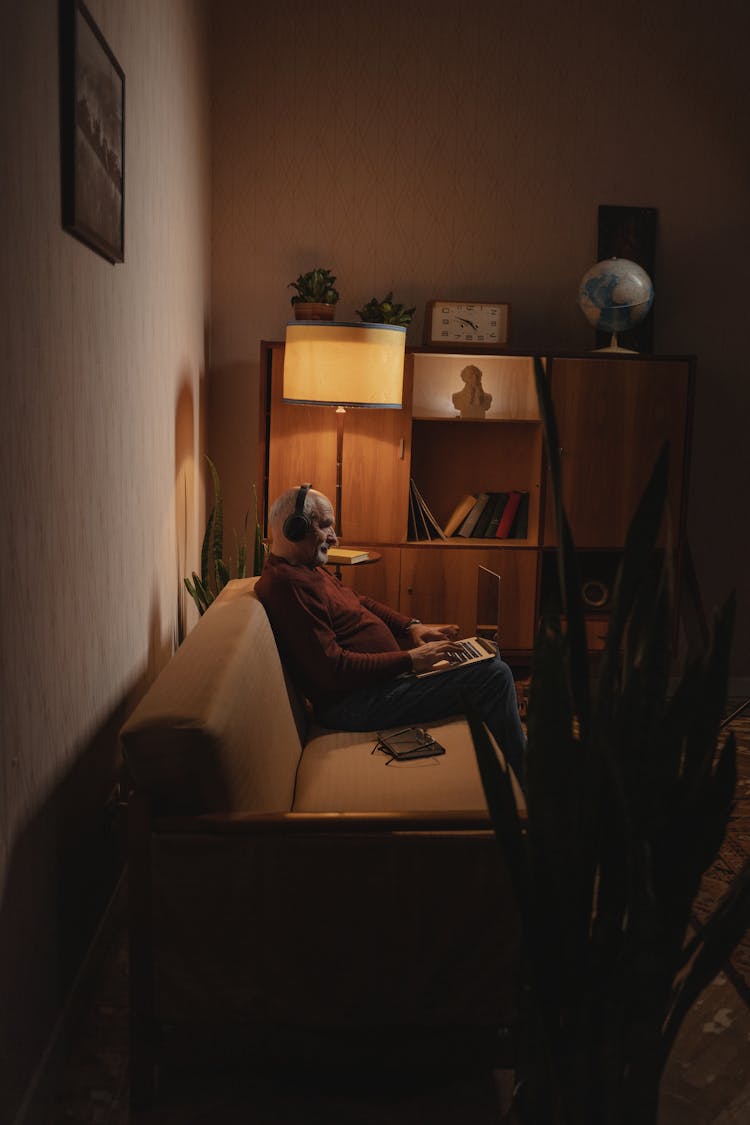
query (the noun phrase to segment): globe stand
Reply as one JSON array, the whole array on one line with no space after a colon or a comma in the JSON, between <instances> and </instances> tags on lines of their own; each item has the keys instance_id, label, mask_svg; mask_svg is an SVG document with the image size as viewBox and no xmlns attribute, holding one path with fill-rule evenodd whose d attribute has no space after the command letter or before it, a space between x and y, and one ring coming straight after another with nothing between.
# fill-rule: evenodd
<instances>
[{"instance_id":1,"label":"globe stand","mask_svg":"<svg viewBox=\"0 0 750 1125\"><path fill-rule=\"evenodd\" d=\"M638 354L636 350L622 347L618 343L617 333L613 332L611 336L609 345L593 350L597 352L627 354Z\"/></svg>"}]
</instances>

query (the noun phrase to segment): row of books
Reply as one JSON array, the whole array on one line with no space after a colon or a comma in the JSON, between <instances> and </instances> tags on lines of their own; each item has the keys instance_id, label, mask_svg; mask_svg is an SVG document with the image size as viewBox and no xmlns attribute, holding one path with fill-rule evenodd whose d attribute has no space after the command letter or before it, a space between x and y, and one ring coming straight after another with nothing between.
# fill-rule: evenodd
<instances>
[{"instance_id":1,"label":"row of books","mask_svg":"<svg viewBox=\"0 0 750 1125\"><path fill-rule=\"evenodd\" d=\"M514 490L465 495L443 528L434 516L412 478L410 482L408 536L410 540L446 540L452 537L495 539L526 538L528 533L529 492Z\"/></svg>"},{"instance_id":2,"label":"row of books","mask_svg":"<svg viewBox=\"0 0 750 1125\"><path fill-rule=\"evenodd\" d=\"M459 503L443 529L445 537L457 536L466 538L503 539L520 539L528 536L529 491L512 490L499 492L483 492L478 495L467 495Z\"/></svg>"}]
</instances>

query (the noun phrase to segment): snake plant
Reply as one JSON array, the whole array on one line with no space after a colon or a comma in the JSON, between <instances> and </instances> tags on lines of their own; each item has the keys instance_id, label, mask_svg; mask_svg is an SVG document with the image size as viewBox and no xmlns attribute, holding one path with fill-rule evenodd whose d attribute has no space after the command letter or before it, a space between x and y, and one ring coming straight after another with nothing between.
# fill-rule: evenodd
<instances>
[{"instance_id":1,"label":"snake plant","mask_svg":"<svg viewBox=\"0 0 750 1125\"><path fill-rule=\"evenodd\" d=\"M192 581L185 576L184 583L201 616L232 576L231 571L232 559L225 560L223 550L223 502L219 474L211 459L206 457L211 472L214 491L214 505L209 514L201 548L201 574L192 573ZM253 485L254 511L253 543L250 575L260 574L265 556L264 546L257 516L257 496ZM248 572L247 547L247 535L249 520L249 512L245 512L242 539L235 536L237 555L236 578L244 578Z\"/></svg>"},{"instance_id":2,"label":"snake plant","mask_svg":"<svg viewBox=\"0 0 750 1125\"><path fill-rule=\"evenodd\" d=\"M732 807L736 783L736 748L731 732L721 744L720 725L725 706L734 608L733 594L715 615L709 650L688 663L675 690L670 690L672 598L672 549L656 549L667 489L668 449L663 450L628 532L617 578L606 648L592 692L575 547L561 500L559 445L548 383L538 361L536 373L556 516L561 614L543 619L536 639L527 717L528 741L524 783L527 811L525 823L519 818L507 775L480 720L468 713L493 828L515 889L523 930L515 1117L525 1125L656 1125L660 1079L680 1025L694 1001L719 971L750 924L750 859L710 918L700 927L692 921L691 908L703 874L718 854Z\"/></svg>"}]
</instances>

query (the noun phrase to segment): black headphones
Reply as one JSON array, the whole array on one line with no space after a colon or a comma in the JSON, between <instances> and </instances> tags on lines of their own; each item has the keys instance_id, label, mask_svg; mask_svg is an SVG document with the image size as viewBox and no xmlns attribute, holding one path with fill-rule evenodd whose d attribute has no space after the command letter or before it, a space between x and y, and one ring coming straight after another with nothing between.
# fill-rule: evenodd
<instances>
[{"instance_id":1,"label":"black headphones","mask_svg":"<svg viewBox=\"0 0 750 1125\"><path fill-rule=\"evenodd\" d=\"M283 525L283 532L286 539L292 542L299 542L303 540L311 527L311 519L304 514L304 507L307 495L312 486L308 483L300 486L297 494L294 512L287 517Z\"/></svg>"}]
</instances>

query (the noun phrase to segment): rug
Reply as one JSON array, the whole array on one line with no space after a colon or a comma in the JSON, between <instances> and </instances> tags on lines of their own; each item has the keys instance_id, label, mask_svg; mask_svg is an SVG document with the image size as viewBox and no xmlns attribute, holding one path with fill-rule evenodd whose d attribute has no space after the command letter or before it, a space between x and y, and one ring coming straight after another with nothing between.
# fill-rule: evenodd
<instances>
[{"instance_id":1,"label":"rug","mask_svg":"<svg viewBox=\"0 0 750 1125\"><path fill-rule=\"evenodd\" d=\"M716 905L750 854L750 706L722 730L722 742L731 729L734 733L737 743L738 779L734 807L719 855L705 874L693 905L694 918L699 923L704 922L713 912ZM733 953L725 970L743 1000L750 1007L750 931L748 931ZM728 715L744 701L735 701L728 709Z\"/></svg>"}]
</instances>

